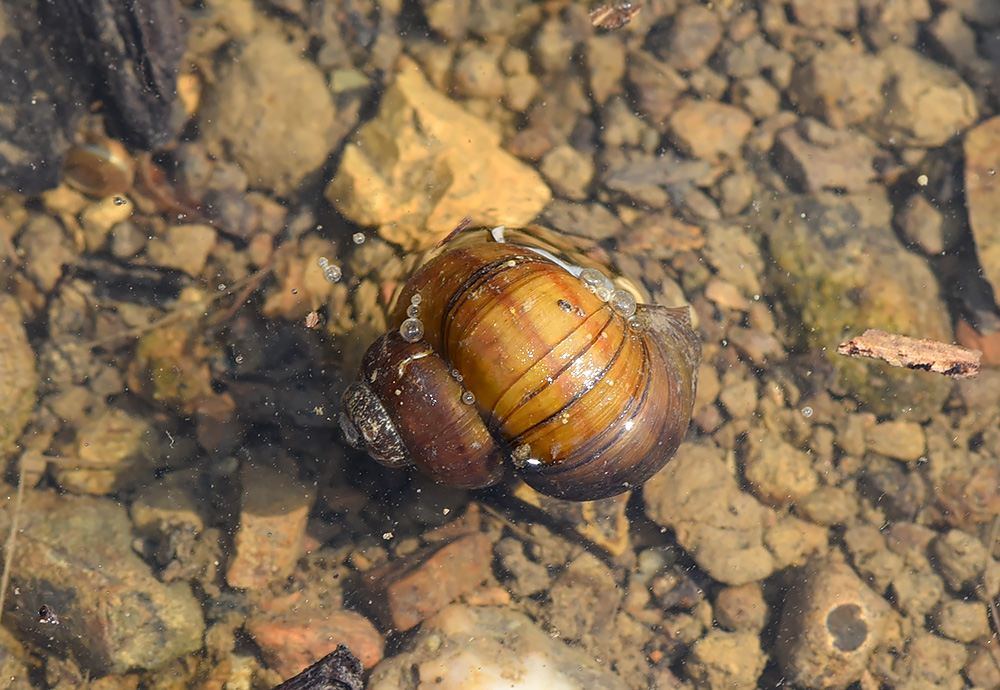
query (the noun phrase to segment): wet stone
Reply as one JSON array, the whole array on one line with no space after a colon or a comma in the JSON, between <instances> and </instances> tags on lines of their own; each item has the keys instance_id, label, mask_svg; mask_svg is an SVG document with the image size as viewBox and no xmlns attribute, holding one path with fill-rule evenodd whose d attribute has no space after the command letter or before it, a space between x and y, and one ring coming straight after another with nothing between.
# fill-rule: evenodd
<instances>
[{"instance_id":1,"label":"wet stone","mask_svg":"<svg viewBox=\"0 0 1000 690\"><path fill-rule=\"evenodd\" d=\"M720 630L712 630L694 644L684 666L685 673L691 680L697 690L723 690L729 688L756 687L765 665L767 657L761 649L759 638L755 633L743 632L727 632Z\"/></svg>"},{"instance_id":2,"label":"wet stone","mask_svg":"<svg viewBox=\"0 0 1000 690\"><path fill-rule=\"evenodd\" d=\"M366 669L371 668L383 658L384 643L382 637L369 620L357 612L346 610L325 610L320 607L310 607L307 602L289 611L266 613L253 617L247 623L247 631L261 649L263 656L269 667L277 671L281 677L287 679L336 649L341 644L346 645Z\"/></svg>"},{"instance_id":3,"label":"wet stone","mask_svg":"<svg viewBox=\"0 0 1000 690\"><path fill-rule=\"evenodd\" d=\"M553 604L548 626L563 639L581 642L585 648L592 649L600 643L605 642L614 634L615 615L620 604L621 591L610 571L596 556L585 552L570 562L566 569L552 584L549 595ZM582 601L588 602L588 606L579 606Z\"/></svg>"},{"instance_id":4,"label":"wet stone","mask_svg":"<svg viewBox=\"0 0 1000 690\"><path fill-rule=\"evenodd\" d=\"M311 482L302 482L296 478L294 468L286 466L283 470L267 465L246 463L240 469L241 490L240 523L235 538L235 552L226 570L226 582L232 587L251 590L262 589L289 576L303 553L306 524L315 499L315 491Z\"/></svg>"},{"instance_id":5,"label":"wet stone","mask_svg":"<svg viewBox=\"0 0 1000 690\"><path fill-rule=\"evenodd\" d=\"M350 124L340 122L323 75L315 64L304 59L299 50L276 32L265 31L252 37L234 60L226 65L213 88L207 91L199 122L207 147L223 159L232 158L245 170L253 185L266 187L286 196L311 172L321 166L341 135L349 130Z\"/></svg>"},{"instance_id":6,"label":"wet stone","mask_svg":"<svg viewBox=\"0 0 1000 690\"><path fill-rule=\"evenodd\" d=\"M853 191L863 190L875 177L874 160L879 151L877 145L865 136L853 132L832 130L815 121L806 118L793 127L785 129L777 134L774 149L779 169L801 189L811 192L827 189Z\"/></svg>"},{"instance_id":7,"label":"wet stone","mask_svg":"<svg viewBox=\"0 0 1000 690\"><path fill-rule=\"evenodd\" d=\"M763 596L759 583L754 582L732 587L725 587L719 590L713 609L717 621L721 627L727 630L737 632L752 632L759 633L764 627L769 617L769 607Z\"/></svg>"},{"instance_id":8,"label":"wet stone","mask_svg":"<svg viewBox=\"0 0 1000 690\"><path fill-rule=\"evenodd\" d=\"M398 561L393 561L365 574L365 585L371 595L371 604L385 627L401 631L409 630L481 584L491 576L491 544L484 534L474 533L461 536L443 544L430 545Z\"/></svg>"},{"instance_id":9,"label":"wet stone","mask_svg":"<svg viewBox=\"0 0 1000 690\"><path fill-rule=\"evenodd\" d=\"M573 200L585 200L588 196L588 189L594 174L593 158L568 145L564 144L555 147L543 156L540 166L540 171L549 183L556 195Z\"/></svg>"},{"instance_id":10,"label":"wet stone","mask_svg":"<svg viewBox=\"0 0 1000 690\"><path fill-rule=\"evenodd\" d=\"M88 497L63 496L28 491L20 518L22 535L17 541L4 619L27 642L62 655L67 653L81 668L98 675L110 673L121 674L134 669L158 669L177 658L201 648L204 626L201 609L186 582L162 584L133 550L131 526L125 509L111 501ZM52 607L60 621L59 625L38 626L38 613L43 604Z\"/></svg>"},{"instance_id":11,"label":"wet stone","mask_svg":"<svg viewBox=\"0 0 1000 690\"><path fill-rule=\"evenodd\" d=\"M795 336L814 349L826 348L826 355L839 374L839 379L870 412L896 415L899 419L921 420L939 411L952 386L948 380L934 374L888 367L880 363L837 355L830 345L856 334L857 324L949 342L952 338L949 316L927 261L904 248L891 228L891 205L884 191L874 188L867 192L837 196L827 192L806 196L793 196L778 202L776 214L765 213L762 229L769 236L772 276L787 302L800 314L792 325L798 332Z\"/></svg>"},{"instance_id":12,"label":"wet stone","mask_svg":"<svg viewBox=\"0 0 1000 690\"><path fill-rule=\"evenodd\" d=\"M954 229L945 219L937 207L920 194L914 194L897 211L894 218L895 225L907 242L918 247L927 255L939 255L952 248L958 238Z\"/></svg>"},{"instance_id":13,"label":"wet stone","mask_svg":"<svg viewBox=\"0 0 1000 690\"><path fill-rule=\"evenodd\" d=\"M500 565L510 576L510 580L505 580L503 584L517 597L531 596L548 588L551 580L547 568L543 565L529 559L524 550L524 544L516 539L509 537L499 541L494 550Z\"/></svg>"},{"instance_id":14,"label":"wet stone","mask_svg":"<svg viewBox=\"0 0 1000 690\"><path fill-rule=\"evenodd\" d=\"M155 464L156 447L153 443L152 429L146 419L122 409L109 409L97 417L84 423L77 433L76 454L80 461L76 467L71 462L64 467L55 467L55 477L61 487L73 492L103 495L128 488L149 476Z\"/></svg>"},{"instance_id":15,"label":"wet stone","mask_svg":"<svg viewBox=\"0 0 1000 690\"><path fill-rule=\"evenodd\" d=\"M688 101L677 108L670 117L671 138L681 151L693 157L714 162L722 158L737 158L753 125L753 119L744 111L731 105L708 101Z\"/></svg>"},{"instance_id":16,"label":"wet stone","mask_svg":"<svg viewBox=\"0 0 1000 690\"><path fill-rule=\"evenodd\" d=\"M936 568L942 575L952 591L960 591L969 584L974 582L985 570L988 554L986 548L979 539L961 530L953 529L937 538L932 545Z\"/></svg>"},{"instance_id":17,"label":"wet stone","mask_svg":"<svg viewBox=\"0 0 1000 690\"><path fill-rule=\"evenodd\" d=\"M882 422L867 430L866 435L866 441L869 449L888 457L907 462L911 462L921 459L926 451L926 442L923 427L918 423L901 421L899 422Z\"/></svg>"},{"instance_id":18,"label":"wet stone","mask_svg":"<svg viewBox=\"0 0 1000 690\"><path fill-rule=\"evenodd\" d=\"M932 614L932 619L937 630L944 636L962 643L968 643L977 639L989 637L991 631L987 613L987 607L983 602L951 600L941 603Z\"/></svg>"},{"instance_id":19,"label":"wet stone","mask_svg":"<svg viewBox=\"0 0 1000 690\"><path fill-rule=\"evenodd\" d=\"M506 607L472 607L452 605L426 621L417 634L407 641L405 651L375 666L368 684L368 690L462 690L495 688L501 685L529 688L558 688L562 690L624 690L628 686L616 675L581 650L570 647L549 635L523 614Z\"/></svg>"},{"instance_id":20,"label":"wet stone","mask_svg":"<svg viewBox=\"0 0 1000 690\"><path fill-rule=\"evenodd\" d=\"M38 384L35 355L29 343L23 324L23 318L15 300L6 296L0 296L0 351L3 355L0 359L0 461L12 452L20 435L28 422L36 402L36 391Z\"/></svg>"},{"instance_id":21,"label":"wet stone","mask_svg":"<svg viewBox=\"0 0 1000 690\"><path fill-rule=\"evenodd\" d=\"M379 227L380 237L409 249L428 248L449 233L464 217L471 215L472 225L521 227L533 220L551 198L551 192L539 174L500 147L500 135L488 124L433 88L413 62L406 61L381 100L380 112L360 129L345 149L336 173L325 191L326 197L344 216L361 225ZM423 181L414 186L415 178Z\"/></svg>"},{"instance_id":22,"label":"wet stone","mask_svg":"<svg viewBox=\"0 0 1000 690\"><path fill-rule=\"evenodd\" d=\"M647 516L663 527L675 530L679 543L711 577L726 584L740 585L767 577L774 569L774 557L763 543L763 530L774 521L774 515L753 498L740 490L735 478L724 465L721 450L712 446L690 443L682 445L672 461L643 487Z\"/></svg>"},{"instance_id":23,"label":"wet stone","mask_svg":"<svg viewBox=\"0 0 1000 690\"><path fill-rule=\"evenodd\" d=\"M833 46L817 52L810 61L793 72L789 95L801 112L824 120L829 126L839 129L855 124L861 123L881 110L883 99L882 88L887 72L886 66L880 58L861 51L846 42L837 42Z\"/></svg>"},{"instance_id":24,"label":"wet stone","mask_svg":"<svg viewBox=\"0 0 1000 690\"><path fill-rule=\"evenodd\" d=\"M1000 117L995 117L981 123L969 132L964 141L965 165L965 183L970 224L978 258L985 278L993 288L995 294L1000 294L1000 177L997 173L1000 168Z\"/></svg>"},{"instance_id":25,"label":"wet stone","mask_svg":"<svg viewBox=\"0 0 1000 690\"><path fill-rule=\"evenodd\" d=\"M817 488L819 482L817 474L808 455L772 432L760 433L751 432L748 442L745 474L755 494L764 502L775 506L796 502L804 498Z\"/></svg>"},{"instance_id":26,"label":"wet stone","mask_svg":"<svg viewBox=\"0 0 1000 690\"><path fill-rule=\"evenodd\" d=\"M691 71L701 66L712 56L722 39L722 24L717 14L703 5L696 4L684 6L675 16L666 47L661 51L653 50L671 66L681 71Z\"/></svg>"},{"instance_id":27,"label":"wet stone","mask_svg":"<svg viewBox=\"0 0 1000 690\"><path fill-rule=\"evenodd\" d=\"M850 31L856 28L858 19L858 0L791 0L791 11L796 20L804 26L813 28L820 27L827 27L844 31Z\"/></svg>"},{"instance_id":28,"label":"wet stone","mask_svg":"<svg viewBox=\"0 0 1000 690\"><path fill-rule=\"evenodd\" d=\"M168 227L163 239L154 238L147 246L147 254L152 264L178 269L193 277L198 277L204 268L210 254L216 243L216 232L212 226L197 224L177 225Z\"/></svg>"},{"instance_id":29,"label":"wet stone","mask_svg":"<svg viewBox=\"0 0 1000 690\"><path fill-rule=\"evenodd\" d=\"M874 593L844 563L816 560L798 576L784 605L776 648L777 658L788 680L800 686L814 690L843 688L861 678L873 650L881 643L890 613L887 603Z\"/></svg>"},{"instance_id":30,"label":"wet stone","mask_svg":"<svg viewBox=\"0 0 1000 690\"><path fill-rule=\"evenodd\" d=\"M928 569L906 569L894 578L892 585L893 600L897 609L906 616L926 616L940 600L944 593L944 584L940 577Z\"/></svg>"},{"instance_id":31,"label":"wet stone","mask_svg":"<svg viewBox=\"0 0 1000 690\"><path fill-rule=\"evenodd\" d=\"M879 55L888 68L887 89L882 116L873 120L871 135L883 145L932 147L939 146L960 133L975 122L978 116L978 109L973 92L954 71L940 65L903 46L897 45L885 49Z\"/></svg>"}]
</instances>

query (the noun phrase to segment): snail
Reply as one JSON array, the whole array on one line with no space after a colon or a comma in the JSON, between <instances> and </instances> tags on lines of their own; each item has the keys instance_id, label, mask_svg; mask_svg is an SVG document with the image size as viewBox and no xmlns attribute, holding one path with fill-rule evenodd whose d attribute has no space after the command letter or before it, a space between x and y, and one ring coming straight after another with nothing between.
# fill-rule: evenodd
<instances>
[{"instance_id":1,"label":"snail","mask_svg":"<svg viewBox=\"0 0 1000 690\"><path fill-rule=\"evenodd\" d=\"M643 484L671 458L684 436L692 414L701 345L691 326L688 307L674 308L638 303L634 293L616 286L600 269L569 264L545 243L532 241L535 231L467 230L460 228L403 286L390 317L390 330L375 341L364 354L358 379L345 390L340 421L346 440L389 467L416 466L439 484L478 489L499 482L508 464L530 487L551 497L580 501L609 497Z\"/></svg>"}]
</instances>

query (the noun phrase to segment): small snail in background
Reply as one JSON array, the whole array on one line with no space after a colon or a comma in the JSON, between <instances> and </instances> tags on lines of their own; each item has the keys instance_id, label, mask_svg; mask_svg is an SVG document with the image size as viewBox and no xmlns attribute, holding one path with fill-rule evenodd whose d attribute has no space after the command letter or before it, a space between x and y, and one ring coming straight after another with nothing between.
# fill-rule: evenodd
<instances>
[{"instance_id":1,"label":"small snail in background","mask_svg":"<svg viewBox=\"0 0 1000 690\"><path fill-rule=\"evenodd\" d=\"M691 327L688 309L639 304L630 291L618 288L600 269L567 264L530 230L469 231L460 227L404 285L389 320L391 330L375 341L365 353L358 379L345 391L340 422L347 440L389 467L415 465L438 483L465 488L485 487L500 480L508 463L529 486L546 495L571 500L596 500L640 486L671 458L686 432L692 413L701 346Z\"/></svg>"}]
</instances>

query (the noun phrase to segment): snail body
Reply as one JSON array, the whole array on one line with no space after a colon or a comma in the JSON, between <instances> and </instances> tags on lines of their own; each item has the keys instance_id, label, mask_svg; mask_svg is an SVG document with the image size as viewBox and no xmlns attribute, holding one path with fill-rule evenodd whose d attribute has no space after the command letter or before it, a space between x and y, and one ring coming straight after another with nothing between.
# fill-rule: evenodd
<instances>
[{"instance_id":1,"label":"snail body","mask_svg":"<svg viewBox=\"0 0 1000 690\"><path fill-rule=\"evenodd\" d=\"M508 461L528 484L545 495L574 500L592 500L614 495L641 485L667 462L680 444L691 417L701 348L686 309L639 304L629 292L617 288L600 271L567 265L549 251L498 240L495 234L449 247L416 271L400 292L390 319L391 330L378 339L364 355L358 380L345 391L341 424L348 439L384 464L396 467L414 464L437 482L472 489L498 482Z\"/></svg>"}]
</instances>

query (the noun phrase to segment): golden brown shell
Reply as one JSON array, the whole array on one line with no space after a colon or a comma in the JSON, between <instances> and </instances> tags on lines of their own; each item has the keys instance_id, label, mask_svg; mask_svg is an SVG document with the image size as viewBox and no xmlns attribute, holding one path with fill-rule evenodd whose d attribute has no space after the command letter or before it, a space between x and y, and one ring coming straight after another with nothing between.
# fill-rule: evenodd
<instances>
[{"instance_id":1,"label":"golden brown shell","mask_svg":"<svg viewBox=\"0 0 1000 690\"><path fill-rule=\"evenodd\" d=\"M389 464L416 464L440 481L455 475L460 486L487 485L499 477L499 458L508 458L527 483L546 495L584 501L614 495L642 484L665 464L683 439L692 411L701 346L687 318L687 310L639 304L630 315L629 301L604 285L589 284L555 261L533 249L505 242L480 241L448 249L418 270L403 288L391 319L394 330L375 343L366 356L360 379L345 398L345 429L378 458L388 437L400 436L402 450ZM377 423L372 414L371 396L379 400L387 416ZM431 385L431 368L443 382ZM419 323L422 334L406 329Z\"/></svg>"}]
</instances>

